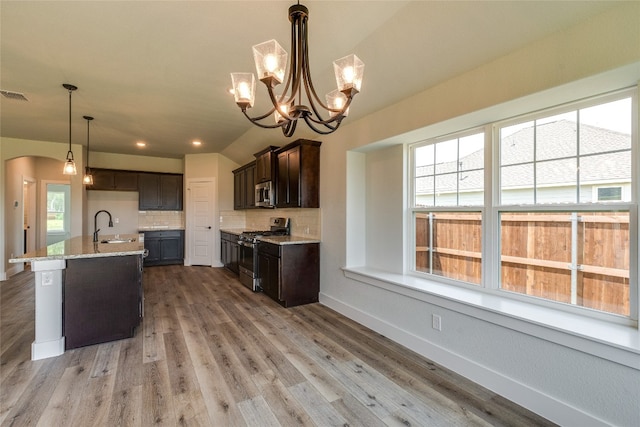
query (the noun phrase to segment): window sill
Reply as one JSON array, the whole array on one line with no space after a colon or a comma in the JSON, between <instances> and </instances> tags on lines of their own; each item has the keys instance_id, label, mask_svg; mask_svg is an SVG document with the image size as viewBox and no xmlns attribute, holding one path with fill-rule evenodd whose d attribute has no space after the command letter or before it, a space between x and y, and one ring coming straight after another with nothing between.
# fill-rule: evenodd
<instances>
[{"instance_id":1,"label":"window sill","mask_svg":"<svg viewBox=\"0 0 640 427\"><path fill-rule=\"evenodd\" d=\"M406 275L392 273L368 267L344 267L343 272L345 277L433 304L542 339L636 369L640 370L640 331L636 327L616 324L525 302L467 288L452 286L422 278Z\"/></svg>"}]
</instances>

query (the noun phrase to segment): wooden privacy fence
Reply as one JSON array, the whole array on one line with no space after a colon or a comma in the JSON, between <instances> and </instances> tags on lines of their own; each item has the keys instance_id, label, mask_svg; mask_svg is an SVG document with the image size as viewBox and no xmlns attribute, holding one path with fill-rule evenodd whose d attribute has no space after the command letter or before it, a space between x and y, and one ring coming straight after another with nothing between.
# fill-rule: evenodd
<instances>
[{"instance_id":1,"label":"wooden privacy fence","mask_svg":"<svg viewBox=\"0 0 640 427\"><path fill-rule=\"evenodd\" d=\"M623 315L629 315L629 214L625 212L592 212L586 213L555 212L551 213L501 213L500 255L501 259L501 288L510 291ZM481 283L481 213L462 213L434 212L416 215L416 270L477 284Z\"/></svg>"}]
</instances>

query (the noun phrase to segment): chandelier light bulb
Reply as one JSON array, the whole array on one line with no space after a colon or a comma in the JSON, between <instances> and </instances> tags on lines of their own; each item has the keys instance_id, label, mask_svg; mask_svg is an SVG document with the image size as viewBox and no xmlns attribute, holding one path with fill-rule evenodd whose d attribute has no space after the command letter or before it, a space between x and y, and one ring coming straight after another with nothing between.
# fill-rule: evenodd
<instances>
[{"instance_id":1,"label":"chandelier light bulb","mask_svg":"<svg viewBox=\"0 0 640 427\"><path fill-rule=\"evenodd\" d=\"M350 83L353 84L354 80L354 70L352 66L348 66L343 69L343 78L346 83Z\"/></svg>"},{"instance_id":2,"label":"chandelier light bulb","mask_svg":"<svg viewBox=\"0 0 640 427\"><path fill-rule=\"evenodd\" d=\"M264 60L264 64L265 68L269 73L273 73L276 69L278 65L277 59L274 55L270 54L265 56Z\"/></svg>"},{"instance_id":3,"label":"chandelier light bulb","mask_svg":"<svg viewBox=\"0 0 640 427\"><path fill-rule=\"evenodd\" d=\"M248 84L245 82L241 82L238 87L238 95L239 99L244 101L248 101L250 97L250 90Z\"/></svg>"},{"instance_id":4,"label":"chandelier light bulb","mask_svg":"<svg viewBox=\"0 0 640 427\"><path fill-rule=\"evenodd\" d=\"M274 114L275 118L275 122L278 123L284 121L285 119L282 114L283 113L286 115L290 114L289 113L289 106L286 104L280 104L278 108L278 109L275 110Z\"/></svg>"}]
</instances>

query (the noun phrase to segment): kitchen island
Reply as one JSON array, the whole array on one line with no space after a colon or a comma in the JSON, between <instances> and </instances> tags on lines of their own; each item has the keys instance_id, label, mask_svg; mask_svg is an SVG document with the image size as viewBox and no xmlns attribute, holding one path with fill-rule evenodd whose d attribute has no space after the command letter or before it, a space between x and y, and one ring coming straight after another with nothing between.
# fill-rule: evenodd
<instances>
[{"instance_id":1,"label":"kitchen island","mask_svg":"<svg viewBox=\"0 0 640 427\"><path fill-rule=\"evenodd\" d=\"M10 263L31 262L31 269L35 274L35 340L32 344L32 361L60 355L67 349L124 338L131 336L142 315L142 259L145 249L137 234L121 235L101 236L98 242L93 242L91 236L75 237L9 260Z\"/></svg>"}]
</instances>

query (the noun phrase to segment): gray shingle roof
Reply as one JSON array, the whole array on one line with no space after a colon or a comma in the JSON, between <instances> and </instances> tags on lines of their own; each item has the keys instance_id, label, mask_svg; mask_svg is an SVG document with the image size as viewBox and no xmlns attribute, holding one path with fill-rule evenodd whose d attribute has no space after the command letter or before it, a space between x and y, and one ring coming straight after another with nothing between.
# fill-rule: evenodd
<instances>
[{"instance_id":1,"label":"gray shingle roof","mask_svg":"<svg viewBox=\"0 0 640 427\"><path fill-rule=\"evenodd\" d=\"M535 157L537 164L537 173L536 177L538 185L576 185L576 152L580 151L580 183L585 184L612 181L629 181L631 177L631 135L589 125L581 125L579 131L580 138L578 147L578 130L576 122L562 120L536 126ZM500 146L500 157L503 165L510 165L502 168L501 177L504 188L513 187L533 187L534 131L533 126L518 131L504 138ZM417 194L430 192L433 187L433 179L427 175L433 175L433 165L416 167L416 177L425 176L416 180ZM481 172L461 173L460 190L481 190L483 186L483 177ZM460 171L483 168L484 155L481 149L462 158L460 164ZM438 189L443 192L456 191L456 173L438 176ZM456 161L434 165L437 173L449 170L455 170ZM562 157L572 157L567 160Z\"/></svg>"}]
</instances>

